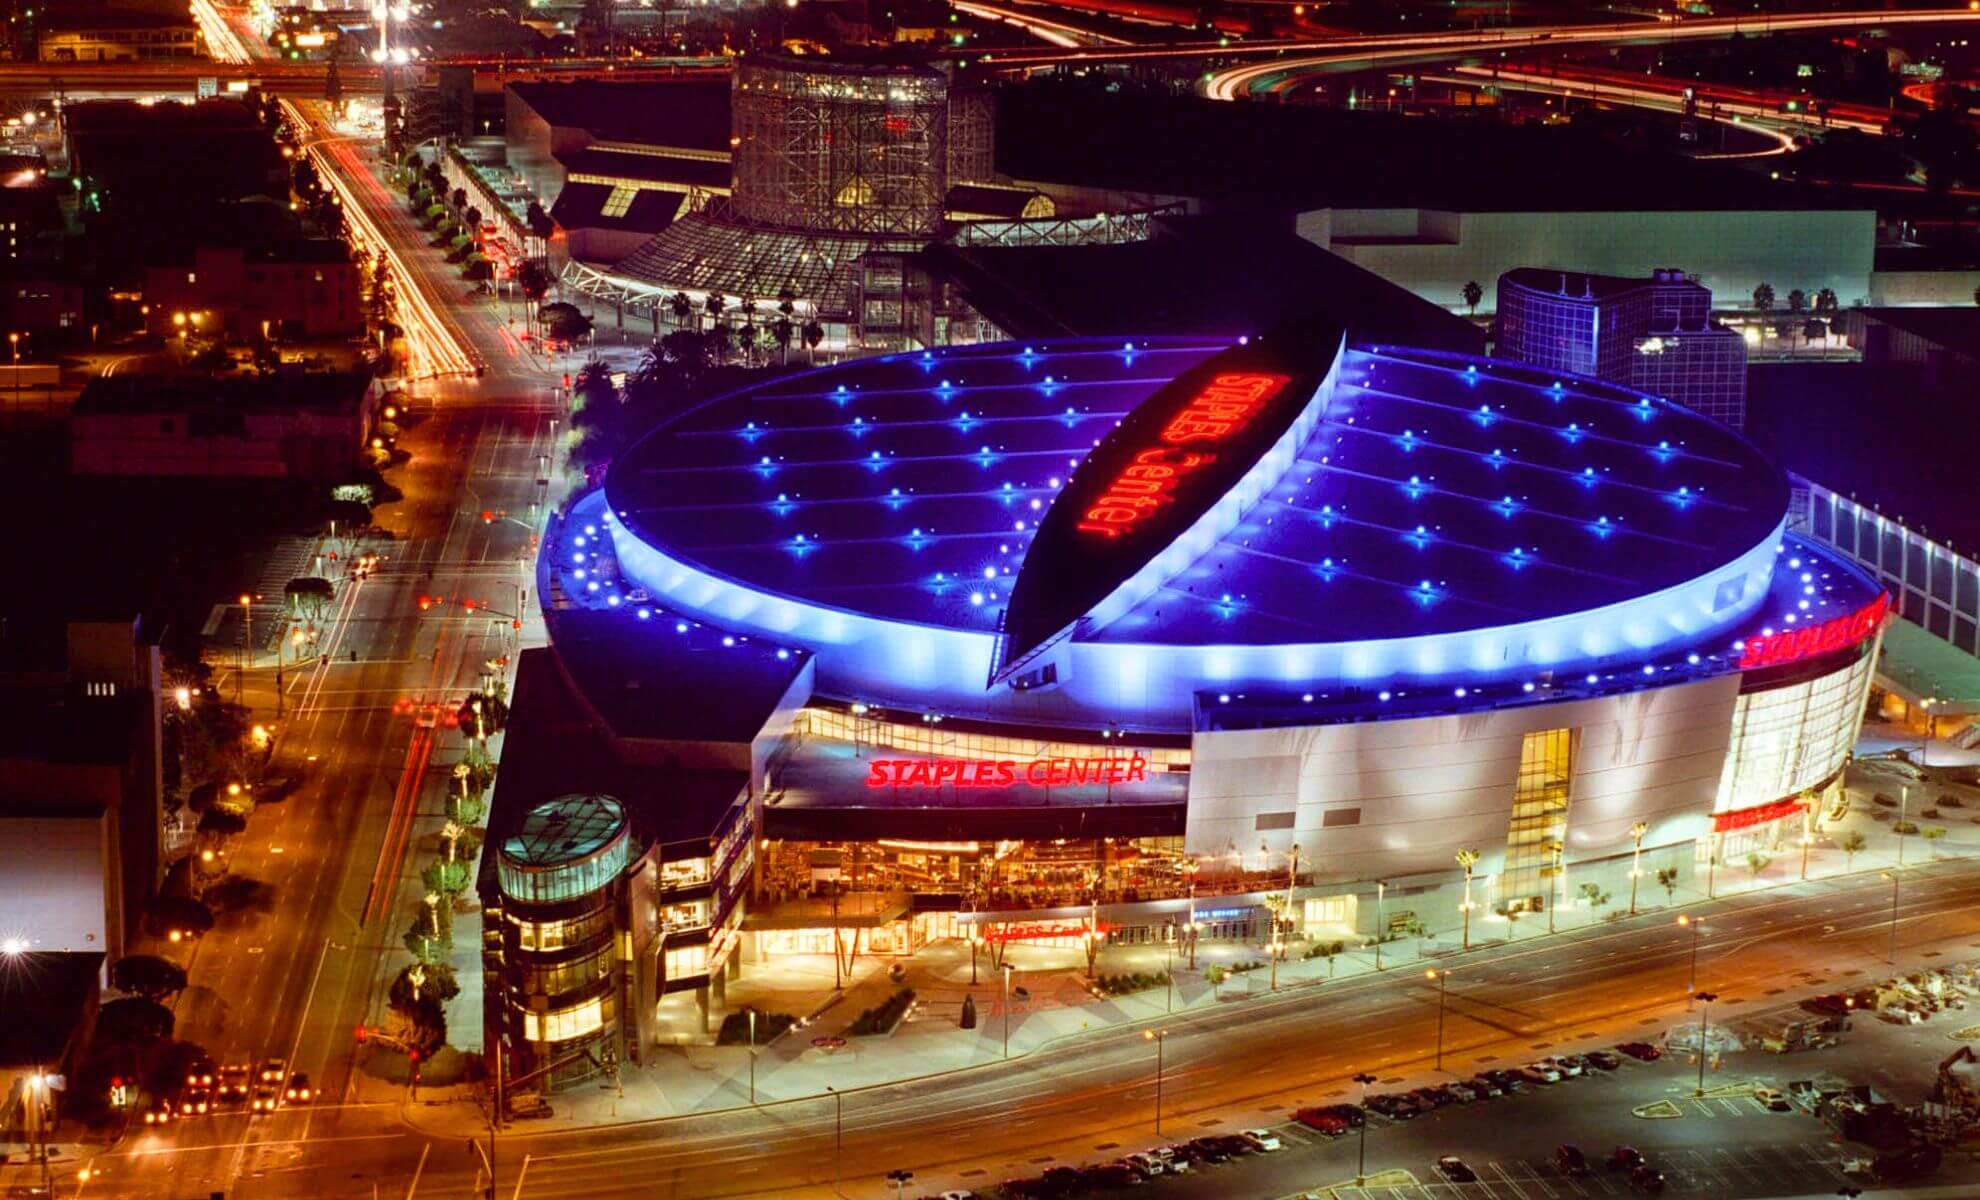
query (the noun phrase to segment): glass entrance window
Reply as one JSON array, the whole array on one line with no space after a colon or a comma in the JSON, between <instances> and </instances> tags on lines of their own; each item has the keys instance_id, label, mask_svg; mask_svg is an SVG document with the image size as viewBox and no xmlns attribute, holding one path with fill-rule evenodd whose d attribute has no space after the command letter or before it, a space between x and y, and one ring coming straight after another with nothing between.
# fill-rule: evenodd
<instances>
[{"instance_id":1,"label":"glass entrance window","mask_svg":"<svg viewBox=\"0 0 1980 1200\"><path fill-rule=\"evenodd\" d=\"M1529 732L1522 739L1520 764L1513 798L1504 871L1500 881L1499 896L1505 905L1516 906L1535 897L1543 897L1554 882L1556 854L1564 846L1572 770L1573 730L1564 728Z\"/></svg>"}]
</instances>

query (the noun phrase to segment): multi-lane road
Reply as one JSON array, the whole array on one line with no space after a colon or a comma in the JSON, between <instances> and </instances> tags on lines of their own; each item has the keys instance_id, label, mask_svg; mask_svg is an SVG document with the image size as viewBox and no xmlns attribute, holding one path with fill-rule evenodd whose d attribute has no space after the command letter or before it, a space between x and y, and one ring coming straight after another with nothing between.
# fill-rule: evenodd
<instances>
[{"instance_id":1,"label":"multi-lane road","mask_svg":"<svg viewBox=\"0 0 1980 1200\"><path fill-rule=\"evenodd\" d=\"M835 1102L829 1096L751 1109L544 1134L513 1128L498 1139L502 1193L533 1197L775 1197L832 1195L836 1173L845 1196L891 1195L885 1172L911 1168L918 1188L973 1187L1058 1164L1102 1160L1153 1142L1155 1063L1140 1028L1119 1028L1085 1037L1032 1057L936 1079L856 1090L843 1097L843 1135L835 1134ZM1438 990L1414 967L1238 1001L1168 1022L1163 1122L1169 1137L1280 1120L1292 1106L1352 1095L1351 1075L1367 1070L1389 1086L1435 1078ZM1560 1050L1645 1036L1684 1020L1692 943L1660 912L1585 931L1449 956L1443 1057L1447 1070L1466 1074ZM1891 888L1875 872L1745 895L1692 910L1707 921L1697 952L1698 988L1718 993L1715 1018L1782 1006L1802 995L1866 982L1886 971ZM355 1197L380 1181L388 1193L458 1197L469 1195L479 1173L462 1140L477 1118L472 1108L373 1106L285 1116L267 1125L228 1194L237 1197ZM1911 868L1897 914L1901 962L1928 951L1959 955L1980 941L1980 865L1948 861ZM107 1192L178 1196L137 1187L168 1160L226 1157L237 1117L201 1125L208 1142L125 1164L110 1157ZM1421 1150L1377 1134L1369 1142L1371 1170ZM1204 1195L1278 1195L1239 1187L1233 1174Z\"/></svg>"}]
</instances>

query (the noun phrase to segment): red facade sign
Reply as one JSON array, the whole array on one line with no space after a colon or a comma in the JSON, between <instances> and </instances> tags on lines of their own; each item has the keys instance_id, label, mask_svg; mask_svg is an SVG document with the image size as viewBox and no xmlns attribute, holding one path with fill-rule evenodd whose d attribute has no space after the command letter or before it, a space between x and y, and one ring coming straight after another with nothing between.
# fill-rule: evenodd
<instances>
[{"instance_id":1,"label":"red facade sign","mask_svg":"<svg viewBox=\"0 0 1980 1200\"><path fill-rule=\"evenodd\" d=\"M1787 799L1737 810L1714 814L1714 833L1722 834L1765 824L1801 813L1804 807L1803 802L1797 799Z\"/></svg>"},{"instance_id":2,"label":"red facade sign","mask_svg":"<svg viewBox=\"0 0 1980 1200\"><path fill-rule=\"evenodd\" d=\"M1106 923L1100 923L1096 928L1085 923L1071 924L1016 923L1012 924L988 924L981 937L985 943L999 944L1019 942L1076 939L1082 938L1092 929L1101 935L1116 927Z\"/></svg>"},{"instance_id":3,"label":"red facade sign","mask_svg":"<svg viewBox=\"0 0 1980 1200\"><path fill-rule=\"evenodd\" d=\"M908 787L1000 790L1020 786L1044 787L1089 784L1127 784L1146 780L1148 761L1143 755L1082 758L1052 758L1027 761L942 758L932 759L872 759L864 784L869 788Z\"/></svg>"},{"instance_id":4,"label":"red facade sign","mask_svg":"<svg viewBox=\"0 0 1980 1200\"><path fill-rule=\"evenodd\" d=\"M1142 450L1115 477L1105 491L1090 504L1075 527L1082 532L1114 539L1132 529L1172 500L1176 491L1195 470L1216 460L1215 454L1183 447L1217 443L1246 427L1291 380L1289 375L1266 372L1220 372L1172 417L1159 436L1160 446Z\"/></svg>"},{"instance_id":5,"label":"red facade sign","mask_svg":"<svg viewBox=\"0 0 1980 1200\"><path fill-rule=\"evenodd\" d=\"M1796 661L1858 644L1874 633L1889 608L1889 594L1880 594L1874 602L1855 612L1822 623L1746 639L1739 665L1743 669L1772 666Z\"/></svg>"}]
</instances>

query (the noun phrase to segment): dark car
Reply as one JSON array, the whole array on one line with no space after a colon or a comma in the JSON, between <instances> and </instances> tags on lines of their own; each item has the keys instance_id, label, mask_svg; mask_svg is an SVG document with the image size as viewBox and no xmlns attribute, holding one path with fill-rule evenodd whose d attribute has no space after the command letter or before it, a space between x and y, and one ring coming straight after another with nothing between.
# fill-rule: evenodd
<instances>
[{"instance_id":1,"label":"dark car","mask_svg":"<svg viewBox=\"0 0 1980 1200\"><path fill-rule=\"evenodd\" d=\"M1652 1044L1643 1042L1632 1042L1619 1045L1615 1049L1620 1053L1644 1062L1656 1061L1663 1056L1661 1050Z\"/></svg>"},{"instance_id":2,"label":"dark car","mask_svg":"<svg viewBox=\"0 0 1980 1200\"><path fill-rule=\"evenodd\" d=\"M1431 1111L1455 1102L1455 1097L1445 1093L1442 1088L1426 1087L1412 1090L1404 1095L1406 1099L1423 1111Z\"/></svg>"},{"instance_id":3,"label":"dark car","mask_svg":"<svg viewBox=\"0 0 1980 1200\"><path fill-rule=\"evenodd\" d=\"M1940 1165L1942 1153L1936 1146L1917 1144L1893 1152L1878 1155L1873 1164L1873 1171L1879 1179L1888 1182L1903 1182L1923 1177L1936 1172Z\"/></svg>"},{"instance_id":4,"label":"dark car","mask_svg":"<svg viewBox=\"0 0 1980 1200\"><path fill-rule=\"evenodd\" d=\"M1616 1055L1607 1051L1598 1050L1590 1053L1584 1057L1592 1067L1605 1071L1612 1071L1620 1068L1622 1060Z\"/></svg>"},{"instance_id":5,"label":"dark car","mask_svg":"<svg viewBox=\"0 0 1980 1200\"><path fill-rule=\"evenodd\" d=\"M1453 1183L1469 1183L1478 1181L1477 1173L1453 1154L1437 1158L1435 1165L1438 1172L1446 1179Z\"/></svg>"},{"instance_id":6,"label":"dark car","mask_svg":"<svg viewBox=\"0 0 1980 1200\"><path fill-rule=\"evenodd\" d=\"M1233 1156L1220 1145L1217 1137L1205 1136L1194 1139L1186 1144L1189 1151L1200 1161L1210 1163L1223 1163Z\"/></svg>"},{"instance_id":7,"label":"dark car","mask_svg":"<svg viewBox=\"0 0 1980 1200\"><path fill-rule=\"evenodd\" d=\"M1647 1163L1635 1167L1629 1172L1628 1179L1633 1188L1648 1194L1656 1194L1661 1192L1665 1185L1665 1176Z\"/></svg>"},{"instance_id":8,"label":"dark car","mask_svg":"<svg viewBox=\"0 0 1980 1200\"><path fill-rule=\"evenodd\" d=\"M1576 1146L1569 1144L1558 1145L1555 1152L1555 1164L1565 1175L1580 1176L1589 1174L1590 1168L1584 1153Z\"/></svg>"},{"instance_id":9,"label":"dark car","mask_svg":"<svg viewBox=\"0 0 1980 1200\"><path fill-rule=\"evenodd\" d=\"M1632 1170L1646 1164L1646 1159L1636 1148L1626 1145L1618 1145L1607 1160L1607 1166L1611 1171L1624 1170Z\"/></svg>"},{"instance_id":10,"label":"dark car","mask_svg":"<svg viewBox=\"0 0 1980 1200\"><path fill-rule=\"evenodd\" d=\"M1084 1168L1082 1174L1087 1187L1114 1189L1137 1186L1143 1183L1143 1176L1126 1162L1116 1162Z\"/></svg>"},{"instance_id":11,"label":"dark car","mask_svg":"<svg viewBox=\"0 0 1980 1200\"><path fill-rule=\"evenodd\" d=\"M1240 1135L1214 1135L1216 1142L1231 1157L1238 1157L1250 1154L1254 1149L1253 1145Z\"/></svg>"},{"instance_id":12,"label":"dark car","mask_svg":"<svg viewBox=\"0 0 1980 1200\"><path fill-rule=\"evenodd\" d=\"M1415 1106L1401 1095L1385 1093L1368 1098L1366 1105L1367 1110L1397 1121L1412 1119L1416 1114Z\"/></svg>"},{"instance_id":13,"label":"dark car","mask_svg":"<svg viewBox=\"0 0 1980 1200\"><path fill-rule=\"evenodd\" d=\"M1087 1186L1084 1173L1079 1169L1066 1166L1057 1166L1046 1170L1040 1180L1045 1195L1056 1197L1065 1197L1078 1195L1086 1190Z\"/></svg>"},{"instance_id":14,"label":"dark car","mask_svg":"<svg viewBox=\"0 0 1980 1200\"><path fill-rule=\"evenodd\" d=\"M1350 1128L1361 1128L1365 1123L1365 1114L1359 1106L1349 1103L1338 1103L1333 1105L1324 1106L1321 1111L1337 1116L1344 1120Z\"/></svg>"},{"instance_id":15,"label":"dark car","mask_svg":"<svg viewBox=\"0 0 1980 1200\"><path fill-rule=\"evenodd\" d=\"M1802 1007L1813 1012L1833 1014L1846 1014L1855 1010L1855 1002L1853 997L1843 993L1831 993L1810 998L1802 1002Z\"/></svg>"},{"instance_id":16,"label":"dark car","mask_svg":"<svg viewBox=\"0 0 1980 1200\"><path fill-rule=\"evenodd\" d=\"M1496 1098L1505 1094L1504 1089L1498 1082L1486 1075L1481 1074L1467 1081L1467 1085L1475 1092L1480 1099Z\"/></svg>"},{"instance_id":17,"label":"dark car","mask_svg":"<svg viewBox=\"0 0 1980 1200\"><path fill-rule=\"evenodd\" d=\"M1509 1095L1524 1090L1525 1082L1516 1071L1505 1069L1495 1069L1485 1072L1485 1076L1500 1087L1502 1092Z\"/></svg>"},{"instance_id":18,"label":"dark car","mask_svg":"<svg viewBox=\"0 0 1980 1200\"><path fill-rule=\"evenodd\" d=\"M998 1194L1008 1200L1042 1200L1050 1193L1039 1180L1030 1178L1012 1178L1004 1181L999 1185Z\"/></svg>"}]
</instances>

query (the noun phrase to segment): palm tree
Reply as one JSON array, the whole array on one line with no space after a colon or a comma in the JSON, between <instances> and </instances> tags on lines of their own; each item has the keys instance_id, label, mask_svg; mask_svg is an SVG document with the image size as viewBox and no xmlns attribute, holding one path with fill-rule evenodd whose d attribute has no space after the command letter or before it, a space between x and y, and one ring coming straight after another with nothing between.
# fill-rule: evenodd
<instances>
[{"instance_id":1,"label":"palm tree","mask_svg":"<svg viewBox=\"0 0 1980 1200\"><path fill-rule=\"evenodd\" d=\"M1802 289L1796 288L1789 291L1787 298L1788 309L1792 313L1798 314L1806 311L1808 304L1808 298Z\"/></svg>"},{"instance_id":2,"label":"palm tree","mask_svg":"<svg viewBox=\"0 0 1980 1200\"><path fill-rule=\"evenodd\" d=\"M1752 294L1754 310L1764 313L1772 310L1775 302L1775 292L1770 283L1762 282L1757 285Z\"/></svg>"},{"instance_id":3,"label":"palm tree","mask_svg":"<svg viewBox=\"0 0 1980 1200\"><path fill-rule=\"evenodd\" d=\"M1813 300L1813 310L1818 317L1832 317L1839 309L1839 299L1833 289L1825 287L1819 290ZM1976 289L1976 303L1980 303L1980 289Z\"/></svg>"},{"instance_id":4,"label":"palm tree","mask_svg":"<svg viewBox=\"0 0 1980 1200\"><path fill-rule=\"evenodd\" d=\"M726 298L720 293L711 291L705 298L704 307L708 315L711 327L716 324L726 306Z\"/></svg>"},{"instance_id":5,"label":"palm tree","mask_svg":"<svg viewBox=\"0 0 1980 1200\"><path fill-rule=\"evenodd\" d=\"M1476 849L1462 849L1456 853L1456 860L1464 871L1464 898L1461 904L1461 909L1463 916L1463 936L1462 949L1469 950L1469 915L1473 906L1471 889L1473 877L1473 870L1481 855Z\"/></svg>"},{"instance_id":6,"label":"palm tree","mask_svg":"<svg viewBox=\"0 0 1980 1200\"><path fill-rule=\"evenodd\" d=\"M787 319L793 317L795 313L795 292L787 286L779 290L778 297L777 311Z\"/></svg>"},{"instance_id":7,"label":"palm tree","mask_svg":"<svg viewBox=\"0 0 1980 1200\"><path fill-rule=\"evenodd\" d=\"M826 332L821 324L814 319L805 321L801 329L801 337L807 349L808 359L815 363L815 351L822 342Z\"/></svg>"},{"instance_id":8,"label":"palm tree","mask_svg":"<svg viewBox=\"0 0 1980 1200\"><path fill-rule=\"evenodd\" d=\"M1863 850L1867 844L1867 840L1862 832L1858 830L1851 830L1844 834L1838 839L1837 846L1845 852L1846 858L1846 872L1853 869L1853 858L1854 854Z\"/></svg>"},{"instance_id":9,"label":"palm tree","mask_svg":"<svg viewBox=\"0 0 1980 1200\"><path fill-rule=\"evenodd\" d=\"M1482 300L1483 292L1482 287L1474 280L1465 282L1461 289L1461 298L1468 305L1471 315L1475 316L1477 304Z\"/></svg>"},{"instance_id":10,"label":"palm tree","mask_svg":"<svg viewBox=\"0 0 1980 1200\"><path fill-rule=\"evenodd\" d=\"M674 316L677 327L685 328L694 306L690 297L684 292L676 292L669 299L667 303Z\"/></svg>"},{"instance_id":11,"label":"palm tree","mask_svg":"<svg viewBox=\"0 0 1980 1200\"><path fill-rule=\"evenodd\" d=\"M780 316L770 327L771 340L779 350L780 365L787 364L787 351L797 329L786 316Z\"/></svg>"}]
</instances>

